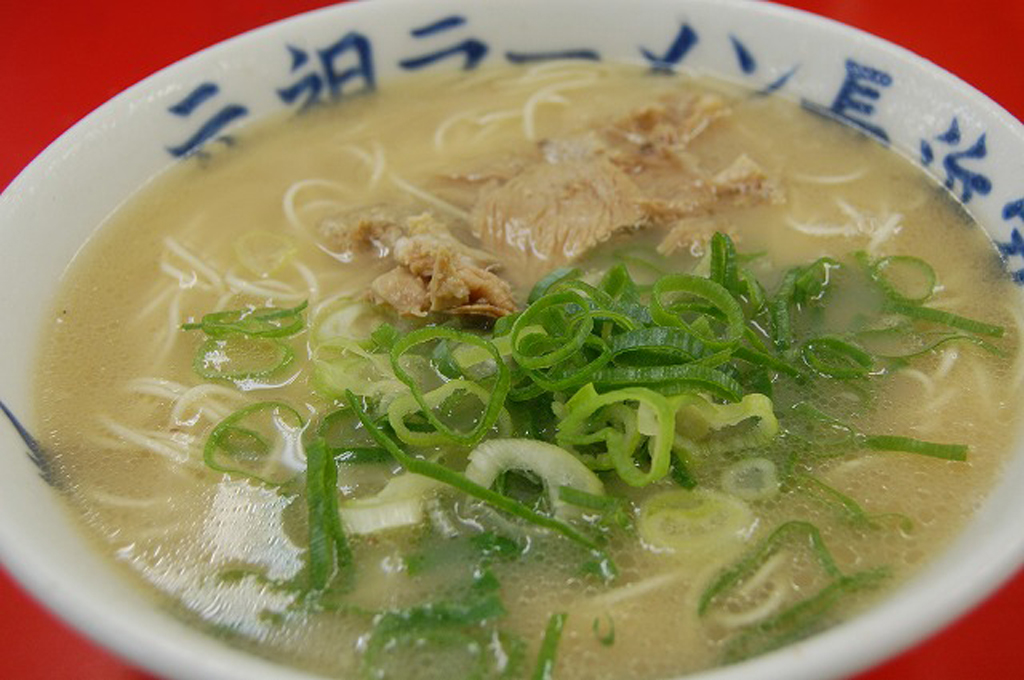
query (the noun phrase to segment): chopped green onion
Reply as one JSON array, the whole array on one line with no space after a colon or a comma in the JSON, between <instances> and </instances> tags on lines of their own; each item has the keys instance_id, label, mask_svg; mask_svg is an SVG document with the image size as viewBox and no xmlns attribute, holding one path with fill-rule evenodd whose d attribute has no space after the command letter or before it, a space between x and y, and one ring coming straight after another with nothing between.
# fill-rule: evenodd
<instances>
[{"instance_id":1,"label":"chopped green onion","mask_svg":"<svg viewBox=\"0 0 1024 680\"><path fill-rule=\"evenodd\" d=\"M294 360L295 354L291 347L276 338L267 338L240 336L232 337L210 337L198 349L193 360L193 369L200 377L211 380L243 381L270 377L290 365Z\"/></svg>"},{"instance_id":2,"label":"chopped green onion","mask_svg":"<svg viewBox=\"0 0 1024 680\"><path fill-rule=\"evenodd\" d=\"M295 307L284 309L272 307L264 308L250 308L211 313L204 316L200 322L181 325L183 330L201 329L211 338L222 338L234 335L243 335L252 337L273 338L288 337L304 329L304 321L301 314L309 304L304 301Z\"/></svg>"},{"instance_id":3,"label":"chopped green onion","mask_svg":"<svg viewBox=\"0 0 1024 680\"><path fill-rule=\"evenodd\" d=\"M775 464L769 459L761 457L755 457L739 461L726 468L722 474L721 481L721 487L726 493L746 501L753 501L762 500L774 497L780 491L780 484Z\"/></svg>"},{"instance_id":4,"label":"chopped green onion","mask_svg":"<svg viewBox=\"0 0 1024 680\"><path fill-rule=\"evenodd\" d=\"M899 302L911 304L923 304L933 295L937 281L934 269L925 261L913 256L898 255L881 258L870 266L870 275L888 297Z\"/></svg>"},{"instance_id":5,"label":"chopped green onion","mask_svg":"<svg viewBox=\"0 0 1024 680\"><path fill-rule=\"evenodd\" d=\"M276 401L267 401L248 405L227 416L214 427L204 446L204 462L210 469L230 474L239 474L268 484L277 485L283 484L295 476L297 466L300 462L301 434L305 426L305 421L297 411L287 404Z\"/></svg>"},{"instance_id":6,"label":"chopped green onion","mask_svg":"<svg viewBox=\"0 0 1024 680\"><path fill-rule=\"evenodd\" d=\"M792 540L800 540L802 544L810 547L812 554L827 576L838 579L842 574L831 553L827 548L817 527L810 523L802 521L789 521L776 528L767 538L732 566L722 571L716 579L702 593L698 607L698 614L705 615L710 606L727 591L735 587L758 570L768 559L780 549L784 542Z\"/></svg>"},{"instance_id":7,"label":"chopped green onion","mask_svg":"<svg viewBox=\"0 0 1024 680\"><path fill-rule=\"evenodd\" d=\"M401 334L392 324L384 322L371 332L370 337L375 351L390 352L392 348L400 338Z\"/></svg>"},{"instance_id":8,"label":"chopped green onion","mask_svg":"<svg viewBox=\"0 0 1024 680\"><path fill-rule=\"evenodd\" d=\"M329 450L331 454L339 464L355 465L378 464L393 462L392 458L386 450L380 447L344 447L340 448L331 446Z\"/></svg>"},{"instance_id":9,"label":"chopped green onion","mask_svg":"<svg viewBox=\"0 0 1024 680\"><path fill-rule=\"evenodd\" d=\"M568 614L562 613L557 613L550 616L547 624L533 675L531 680L553 680L557 650L565 622Z\"/></svg>"},{"instance_id":10,"label":"chopped green onion","mask_svg":"<svg viewBox=\"0 0 1024 680\"><path fill-rule=\"evenodd\" d=\"M420 447L438 446L455 441L461 444L482 438L486 432L476 434L475 430L464 431L446 427L446 430L435 429L427 431L414 431L407 425L407 417L425 413L412 392L393 398L387 409L388 421L398 438L407 444ZM476 383L461 379L455 379L443 384L439 387L423 395L422 403L426 405L430 413L434 414L439 407L444 406L451 408L452 403L460 405L467 401L477 401L485 408L493 398L485 388ZM499 404L499 412L492 426L497 426L500 432L506 436L510 434L511 424L507 413ZM472 408L474 412L486 411L487 408L481 409ZM452 437L452 433L456 434L457 439Z\"/></svg>"},{"instance_id":11,"label":"chopped green onion","mask_svg":"<svg viewBox=\"0 0 1024 680\"><path fill-rule=\"evenodd\" d=\"M424 518L423 502L441 486L436 480L410 473L392 476L381 491L370 497L349 500L340 504L339 511L347 531L353 534L364 535L392 529L420 524Z\"/></svg>"},{"instance_id":12,"label":"chopped green onion","mask_svg":"<svg viewBox=\"0 0 1024 680\"><path fill-rule=\"evenodd\" d=\"M607 647L613 645L615 641L615 625L614 620L610 614L605 616L608 623L608 633L601 633L601 621L599 617L595 617L592 624L592 629L595 636L600 644Z\"/></svg>"},{"instance_id":13,"label":"chopped green onion","mask_svg":"<svg viewBox=\"0 0 1024 680\"><path fill-rule=\"evenodd\" d=\"M827 504L836 507L853 523L871 527L877 527L877 520L885 518L894 518L898 519L902 529L908 533L913 529L913 522L906 516L893 513L871 516L853 499L815 477L804 474L797 474L792 477L800 490L808 493Z\"/></svg>"},{"instance_id":14,"label":"chopped green onion","mask_svg":"<svg viewBox=\"0 0 1024 680\"><path fill-rule=\"evenodd\" d=\"M839 268L840 264L831 258L823 257L810 264L799 268L793 283L792 302L798 305L805 305L814 300L820 299L826 291L832 280L832 270Z\"/></svg>"},{"instance_id":15,"label":"chopped green onion","mask_svg":"<svg viewBox=\"0 0 1024 680\"><path fill-rule=\"evenodd\" d=\"M370 352L357 341L350 339L335 339L314 348L312 357L314 369L312 379L318 392L331 399L337 399L350 389L361 396L372 397L386 402L407 391L406 386L392 372L389 355ZM424 357L414 357L419 360L418 367L425 370L428 366Z\"/></svg>"},{"instance_id":16,"label":"chopped green onion","mask_svg":"<svg viewBox=\"0 0 1024 680\"><path fill-rule=\"evenodd\" d=\"M564 485L558 487L558 497L562 501L576 506L582 508L599 511L605 511L618 508L621 504L621 500L617 497L604 495L600 493L594 493L583 490L574 486Z\"/></svg>"},{"instance_id":17,"label":"chopped green onion","mask_svg":"<svg viewBox=\"0 0 1024 680\"><path fill-rule=\"evenodd\" d=\"M556 440L560 445L569 447L601 443L605 447L600 462L609 461L622 480L633 486L643 486L663 478L667 474L670 465L675 421L675 411L666 397L652 390L640 387L626 388L598 395L592 384L582 388L566 403ZM626 420L633 420L636 424L621 430L606 426L593 430L594 424L604 424L601 415L619 419L624 411ZM637 466L641 434L649 437L645 453L649 462L646 471Z\"/></svg>"},{"instance_id":18,"label":"chopped green onion","mask_svg":"<svg viewBox=\"0 0 1024 680\"><path fill-rule=\"evenodd\" d=\"M567 489L599 497L605 490L600 479L578 459L566 450L544 442L525 439L491 439L480 444L469 454L469 463L464 473L466 478L482 487L489 488L499 476L511 470L528 472L537 476L545 487L554 515L563 520L571 519L574 513L570 505L563 500L562 490Z\"/></svg>"},{"instance_id":19,"label":"chopped green onion","mask_svg":"<svg viewBox=\"0 0 1024 680\"><path fill-rule=\"evenodd\" d=\"M754 625L729 642L724 654L726 662L734 662L776 649L804 638L816 631L840 598L851 592L876 586L890 574L887 568L865 570L851 575L840 575L817 593L800 601L769 618Z\"/></svg>"},{"instance_id":20,"label":"chopped green onion","mask_svg":"<svg viewBox=\"0 0 1024 680\"><path fill-rule=\"evenodd\" d=\"M337 466L321 440L317 437L307 446L306 491L306 501L308 509L309 532L308 567L310 587L314 592L327 589L331 581L338 580L338 588L345 590L351 587L353 575L351 571L353 557L340 519L338 503Z\"/></svg>"},{"instance_id":21,"label":"chopped green onion","mask_svg":"<svg viewBox=\"0 0 1024 680\"><path fill-rule=\"evenodd\" d=\"M658 326L638 329L617 334L610 339L608 346L613 358L618 362L628 359L628 363L648 365L656 363L665 363L665 360L684 361L693 361L705 355L705 349L703 343L690 333L678 328Z\"/></svg>"},{"instance_id":22,"label":"chopped green onion","mask_svg":"<svg viewBox=\"0 0 1024 680\"><path fill-rule=\"evenodd\" d=\"M524 372L538 386L549 392L560 392L576 388L591 381L612 359L612 354L608 346L601 338L591 335L586 338L583 350L572 359L552 367L546 372L535 369L523 368ZM588 360L584 357L586 349L596 350L597 354ZM578 365L581 359L587 360L583 365Z\"/></svg>"},{"instance_id":23,"label":"chopped green onion","mask_svg":"<svg viewBox=\"0 0 1024 680\"><path fill-rule=\"evenodd\" d=\"M638 301L640 296L638 287L625 266L621 263L609 268L604 275L599 285L599 289L606 293L615 300L634 302Z\"/></svg>"},{"instance_id":24,"label":"chopped green onion","mask_svg":"<svg viewBox=\"0 0 1024 680\"><path fill-rule=\"evenodd\" d=\"M873 366L873 360L870 354L852 343L833 336L822 336L806 341L801 348L801 356L807 365L822 376L844 379L868 376Z\"/></svg>"},{"instance_id":25,"label":"chopped green onion","mask_svg":"<svg viewBox=\"0 0 1024 680\"><path fill-rule=\"evenodd\" d=\"M494 344L478 336L451 328L439 327L428 327L411 332L394 345L390 355L392 369L396 377L408 387L424 416L436 430L454 443L466 446L472 446L479 442L496 423L502 411L504 401L509 391L511 379L509 370ZM435 340L447 340L476 346L488 352L494 360L497 372L494 384L489 389L489 394L483 413L473 428L467 432L458 431L450 427L438 418L415 378L406 371L401 362L402 356L415 347Z\"/></svg>"},{"instance_id":26,"label":"chopped green onion","mask_svg":"<svg viewBox=\"0 0 1024 680\"><path fill-rule=\"evenodd\" d=\"M675 449L695 454L705 458L764 446L775 438L779 430L778 422L774 414L774 406L770 398L762 394L752 393L747 395L738 403L716 404L697 394L684 394L673 398L671 404L676 414Z\"/></svg>"},{"instance_id":27,"label":"chopped green onion","mask_svg":"<svg viewBox=\"0 0 1024 680\"><path fill-rule=\"evenodd\" d=\"M710 256L710 271L709 278L731 292L739 293L741 289L737 265L737 255L732 239L720 232L716 232L712 237L709 244Z\"/></svg>"},{"instance_id":28,"label":"chopped green onion","mask_svg":"<svg viewBox=\"0 0 1024 680\"><path fill-rule=\"evenodd\" d=\"M831 282L831 271L840 265L834 260L828 257L819 259L808 265L792 268L788 270L772 299L768 303L769 317L771 321L771 336L776 349L785 351L793 342L793 331L790 307L806 305L813 301L821 299Z\"/></svg>"},{"instance_id":29,"label":"chopped green onion","mask_svg":"<svg viewBox=\"0 0 1024 680\"><path fill-rule=\"evenodd\" d=\"M705 556L728 546L742 543L755 520L753 513L743 501L733 496L709 489L698 488L693 490L678 489L657 493L646 498L641 506L638 521L639 534L648 545L698 557Z\"/></svg>"},{"instance_id":30,"label":"chopped green onion","mask_svg":"<svg viewBox=\"0 0 1024 680\"><path fill-rule=\"evenodd\" d=\"M763 286L749 269L744 267L739 270L739 274L744 292L750 306L755 313L761 311L767 304L768 300L768 296Z\"/></svg>"},{"instance_id":31,"label":"chopped green onion","mask_svg":"<svg viewBox=\"0 0 1024 680\"><path fill-rule=\"evenodd\" d=\"M905 327L863 330L857 333L858 342L874 356L882 359L899 360L911 359L932 352L949 343L966 343L974 345L995 356L1003 357L1007 354L1000 348L974 335L951 332L941 332L928 334L920 333Z\"/></svg>"},{"instance_id":32,"label":"chopped green onion","mask_svg":"<svg viewBox=\"0 0 1024 680\"><path fill-rule=\"evenodd\" d=\"M954 461L966 461L969 446L958 444L944 444L928 442L903 436L877 435L866 435L861 441L866 448L878 451L893 451L910 453Z\"/></svg>"},{"instance_id":33,"label":"chopped green onion","mask_svg":"<svg viewBox=\"0 0 1024 680\"><path fill-rule=\"evenodd\" d=\"M744 315L740 305L726 288L712 280L693 275L677 274L663 276L653 286L651 300L651 314L654 321L662 325L682 328L694 334L705 344L714 349L730 348L738 345L744 334Z\"/></svg>"},{"instance_id":34,"label":"chopped green onion","mask_svg":"<svg viewBox=\"0 0 1024 680\"><path fill-rule=\"evenodd\" d=\"M799 368L783 360L766 353L744 346L740 346L735 349L733 353L734 357L754 365L769 369L776 372L785 374L794 377L802 377L803 373Z\"/></svg>"},{"instance_id":35,"label":"chopped green onion","mask_svg":"<svg viewBox=\"0 0 1024 680\"><path fill-rule=\"evenodd\" d=\"M744 389L736 380L722 372L702 365L677 365L642 367L627 366L602 369L595 374L593 382L605 388L614 388L641 385L651 388L663 388L669 391L703 391L729 401L739 401L742 397Z\"/></svg>"},{"instance_id":36,"label":"chopped green onion","mask_svg":"<svg viewBox=\"0 0 1024 680\"><path fill-rule=\"evenodd\" d=\"M582 348L593 329L594 322L585 299L574 291L563 291L544 296L531 305L516 319L511 329L512 356L520 366L526 369L537 369L550 367L572 356ZM552 336L550 329L540 322L551 313L559 314L558 329L559 335ZM546 341L542 344L536 344L539 338Z\"/></svg>"},{"instance_id":37,"label":"chopped green onion","mask_svg":"<svg viewBox=\"0 0 1024 680\"><path fill-rule=\"evenodd\" d=\"M919 320L948 326L973 333L994 337L1003 337L1006 328L965 317L943 310L897 302L890 304L891 311Z\"/></svg>"},{"instance_id":38,"label":"chopped green onion","mask_svg":"<svg viewBox=\"0 0 1024 680\"><path fill-rule=\"evenodd\" d=\"M593 551L600 551L596 542L582 534L568 524L539 513L511 498L504 496L471 481L464 476L438 463L413 457L407 454L380 430L367 415L355 394L349 392L346 396L349 405L357 415L365 428L381 446L385 448L407 471L435 479L512 515L544 528L552 530Z\"/></svg>"},{"instance_id":39,"label":"chopped green onion","mask_svg":"<svg viewBox=\"0 0 1024 680\"><path fill-rule=\"evenodd\" d=\"M489 571L482 571L464 593L402 610L390 611L377 616L362 659L362 677L368 680L383 677L392 677L392 672L397 671L404 675L418 660L415 654L422 653L426 655L422 662L437 663L432 651L445 649L446 670L454 677L483 680L492 676L486 652L493 646L507 641L503 635L497 633L491 638L483 626L505 615L506 611L498 592L498 583ZM510 650L511 660L517 655Z\"/></svg>"}]
</instances>

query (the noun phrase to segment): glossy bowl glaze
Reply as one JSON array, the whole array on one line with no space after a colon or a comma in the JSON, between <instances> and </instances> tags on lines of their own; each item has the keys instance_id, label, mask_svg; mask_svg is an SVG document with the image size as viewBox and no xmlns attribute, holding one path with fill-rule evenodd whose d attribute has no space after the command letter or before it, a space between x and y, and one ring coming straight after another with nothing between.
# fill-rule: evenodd
<instances>
[{"instance_id":1,"label":"glossy bowl glaze","mask_svg":"<svg viewBox=\"0 0 1024 680\"><path fill-rule=\"evenodd\" d=\"M30 425L35 339L63 271L93 231L124 199L169 166L224 151L234 133L249 121L371 91L404 74L566 58L635 62L654 68L702 71L801 102L806 107L839 120L914 159L962 200L997 243L1008 275L1024 281L1024 185L1024 129L991 101L936 67L888 43L819 18L764 3L715 0L517 0L477 2L466 0L376 0L317 11L249 33L200 53L153 76L109 102L61 137L11 184L0 199L0 347L0 398L8 411ZM143 667L166 677L262 680L311 677L241 653L181 623L120 579L106 558L93 552L46 479L28 435L0 425L0 554L6 567L37 597L82 631ZM869 612L823 634L752 661L690 677L815 680L846 675L912 644L978 602L1024 561L1024 455L1017 455L967 531L920 575Z\"/></svg>"}]
</instances>

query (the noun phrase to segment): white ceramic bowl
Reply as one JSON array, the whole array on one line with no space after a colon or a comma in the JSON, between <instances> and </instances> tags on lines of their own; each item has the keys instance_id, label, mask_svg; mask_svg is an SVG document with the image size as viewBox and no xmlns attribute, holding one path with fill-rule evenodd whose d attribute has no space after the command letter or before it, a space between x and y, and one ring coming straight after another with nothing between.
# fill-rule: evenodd
<instances>
[{"instance_id":1,"label":"white ceramic bowl","mask_svg":"<svg viewBox=\"0 0 1024 680\"><path fill-rule=\"evenodd\" d=\"M196 144L208 151L244 122L297 107L313 91L297 86L293 96L282 93L308 76L321 84L317 96L348 96L368 83L368 70L344 79L346 70L372 59L376 83L418 69L415 60L470 37L486 46L485 64L562 55L698 70L771 90L849 123L921 162L925 169L961 196L995 241L1007 244L1005 265L1011 273L1024 268L1024 248L1015 234L1024 224L1024 127L990 100L928 62L883 41L823 19L768 4L719 0L490 0L376 0L317 11L251 32L202 52L151 77L104 105L57 140L12 183L0 200L0 348L0 400L31 424L30 389L36 337L64 268L97 225L127 197ZM7 569L43 602L84 633L158 675L185 679L299 680L310 676L246 655L182 624L118 577L106 558L95 554L41 476L15 429L0 423L0 554ZM701 680L818 680L847 675L914 643L979 601L1024 562L1024 456L1015 456L998 486L961 537L916 578L869 612L828 632L751 661L699 675ZM423 69L460 68L463 57L432 62ZM464 19L427 33L419 30L452 16Z\"/></svg>"}]
</instances>

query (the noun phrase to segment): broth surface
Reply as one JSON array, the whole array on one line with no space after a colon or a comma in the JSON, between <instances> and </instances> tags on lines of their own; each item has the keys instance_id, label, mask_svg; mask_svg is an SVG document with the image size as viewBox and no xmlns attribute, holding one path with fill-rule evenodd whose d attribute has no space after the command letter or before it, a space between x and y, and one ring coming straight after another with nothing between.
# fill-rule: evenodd
<instances>
[{"instance_id":1,"label":"broth surface","mask_svg":"<svg viewBox=\"0 0 1024 680\"><path fill-rule=\"evenodd\" d=\"M855 614L913 574L956 535L994 482L1016 430L1023 367L1018 350L1019 300L982 231L949 195L905 160L861 135L786 102L683 76L656 77L623 67L553 63L538 68L404 81L368 97L255 127L240 135L237 146L180 164L113 215L71 265L42 344L38 366L37 431L58 468L63 489L102 550L182 616L255 654L332 677L407 677L394 669L416 656L414 677L458 678L482 656L497 669L521 647L517 677L529 677L551 613L567 613L554 675L560 680L673 677L719 664L746 629L826 584L815 556L800 540L767 561L716 609L699 615L700 598L716 577L788 520L813 524L844 573L889 568L884 588L852 589L814 630ZM732 111L690 140L685 153L714 174L745 154L782 188L784 202L724 208L698 217L698 229L729 232L741 254L764 253L749 263L772 291L788 268L828 256L854 272L856 250L875 258L914 254L934 267L939 285L930 306L1008 328L998 357L973 342L948 342L873 381L870 410L844 404L861 399L857 388L828 388L816 398L852 418L862 432L970 445L966 463L896 452L850 452L814 462L813 476L858 505L872 522L853 522L820 494L789 491L756 502L741 539L708 552L658 548L630 531L613 534L608 549L620 572L610 584L581 572L586 552L560 536L534 530L453 492L437 494L420 525L351 538L357 585L337 607L296 606L297 594L280 585L301 578L307 566L307 518L303 494L204 466L203 445L217 423L247 404L264 400L286 401L311 421L339 403L316 391L311 353L303 344L282 379L240 389L227 382L202 380L192 368L199 338L179 327L210 312L253 305L291 308L307 300L309 320L339 295L358 297L388 268L387 258L331 254L318 244L318 224L341 211L380 204L408 206L446 219L457 237L475 243L464 222L470 211L450 177L490 172L507 159L536 153L541 141L567 137L695 87L724 97ZM402 611L472 587L477 556L470 539L484 530L513 538L523 554L489 561L506 609L484 652L468 643L387 654L368 671L365 659L377 613ZM589 281L630 253L675 271L692 271L707 251L699 238L667 257L656 252L668 229L652 228L614 236L579 262ZM377 467L341 466L338 493L343 502L378 492L386 478ZM679 489L669 478L639 490L603 474L607 490L624 498L634 523L651 493ZM865 289L853 285L832 306L838 324L857 315ZM730 460L697 464L701 485L715 488ZM537 277L509 267L515 297L522 306ZM776 404L799 401L781 391Z\"/></svg>"}]
</instances>

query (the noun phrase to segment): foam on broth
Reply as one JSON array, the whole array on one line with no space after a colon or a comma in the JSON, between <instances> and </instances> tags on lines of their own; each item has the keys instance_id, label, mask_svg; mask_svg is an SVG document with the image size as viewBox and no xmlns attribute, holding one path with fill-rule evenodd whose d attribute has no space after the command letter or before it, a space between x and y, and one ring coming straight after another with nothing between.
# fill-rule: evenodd
<instances>
[{"instance_id":1,"label":"foam on broth","mask_svg":"<svg viewBox=\"0 0 1024 680\"><path fill-rule=\"evenodd\" d=\"M706 168L719 169L744 152L782 184L787 201L713 216L734 233L741 252L766 252L760 263L769 277L791 265L866 249L874 255L914 254L932 263L942 287L932 305L1008 327L1005 359L953 342L899 370L860 425L867 431L970 444L969 462L948 462L900 453L876 453L822 464L818 476L874 514L896 514L913 520L911 533L892 520L870 530L839 521L834 510L802 495L783 495L758 507L749 546L786 518L800 517L816 524L844 570L889 565L895 572L886 587L896 587L945 545L977 507L998 472L1017 422L1022 369L1017 350L1018 298L981 231L948 195L899 156L858 134L774 97L758 97L685 77L654 77L618 67L553 63L539 68L415 80L384 88L373 96L252 128L234 146L181 164L111 217L69 268L39 355L37 430L59 469L65 492L100 548L182 616L259 655L326 675L355 677L369 626L367 616L291 608L294 595L267 584L296 577L304 569L304 511L299 498L203 467L203 439L219 420L249 401L278 398L315 413L329 405L310 388L306 357L283 385L250 393L200 380L191 369L196 342L177 327L210 311L268 301L285 308L308 298L311 307L339 293L359 294L384 267L368 257L346 264L319 249L309 234L318 219L340 208L383 202L413 202L457 219L461 208L439 197L435 178L627 111L679 88L707 87L733 98L733 116L713 124L688 149ZM695 612L702 589L738 555L684 556L612 544L621 575L610 585L579 577L579 548L557 538L530 534L535 548L520 560L495 566L507 610L500 627L526 642L527 675L550 612L568 612L556 678L665 678L715 665L743 611L702 618ZM410 576L405 559L411 551L430 552L424 529L403 529L354 541L359 584L347 603L370 611L411 606L443 588L436 571ZM293 258L264 278L240 265L235 244L242 235L256 230L286 235L296 248ZM789 588L782 598L815 588L819 577L805 557L767 567L761 592L751 585L750 601L764 602L774 588ZM463 501L450 500L437 511L459 526L501 521ZM380 482L357 470L341 480L343 498ZM840 618L854 614L880 595L873 590L848 597ZM651 247L657 236L643 233L614 246ZM460 662L441 655L433 668L440 679ZM225 572L244 567L263 575L225 578ZM589 266L600 268L610 248L596 252ZM697 260L685 253L675 260L684 271ZM458 571L458 552L441 571ZM637 498L644 493L614 486L614 490ZM521 301L532 282L519 281ZM613 626L614 644L601 643Z\"/></svg>"}]
</instances>

